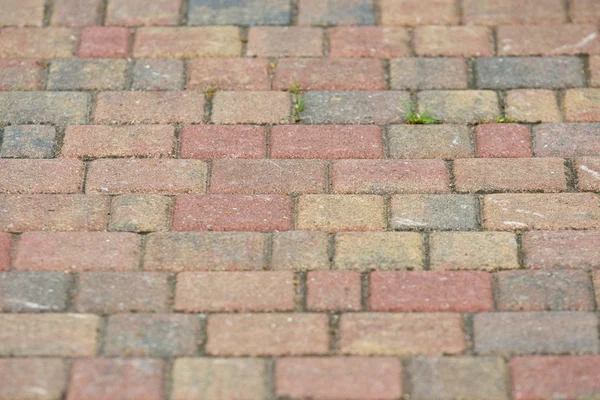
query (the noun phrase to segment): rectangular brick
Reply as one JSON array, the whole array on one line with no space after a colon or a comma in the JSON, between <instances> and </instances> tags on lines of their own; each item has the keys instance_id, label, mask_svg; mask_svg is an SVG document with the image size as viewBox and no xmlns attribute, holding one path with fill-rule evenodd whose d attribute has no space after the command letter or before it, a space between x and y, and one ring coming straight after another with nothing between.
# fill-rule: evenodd
<instances>
[{"instance_id":1,"label":"rectangular brick","mask_svg":"<svg viewBox=\"0 0 600 400\"><path fill-rule=\"evenodd\" d=\"M3 13L0 17L0 26L42 26L44 15L44 0L24 0L20 1L14 0L5 0L3 6Z\"/></svg>"},{"instance_id":2,"label":"rectangular brick","mask_svg":"<svg viewBox=\"0 0 600 400\"><path fill-rule=\"evenodd\" d=\"M272 239L272 248L271 267L276 270L294 270L296 271L329 269L329 238L328 234L324 232L308 231L287 231L285 232L274 232Z\"/></svg>"},{"instance_id":3,"label":"rectangular brick","mask_svg":"<svg viewBox=\"0 0 600 400\"><path fill-rule=\"evenodd\" d=\"M475 56L478 57L489 56L493 54L493 50L490 38L491 34L488 28L476 26L426 26L414 28L414 41L415 51L418 56L430 56L471 57Z\"/></svg>"},{"instance_id":4,"label":"rectangular brick","mask_svg":"<svg viewBox=\"0 0 600 400\"><path fill-rule=\"evenodd\" d=\"M216 92L213 100L212 115L212 121L217 124L273 124L290 123L290 118L292 105L288 93L271 91L248 91L226 92Z\"/></svg>"},{"instance_id":5,"label":"rectangular brick","mask_svg":"<svg viewBox=\"0 0 600 400\"><path fill-rule=\"evenodd\" d=\"M182 272L177 275L174 310L189 312L234 312L293 311L295 307L295 286L293 273L286 271L271 271L243 272L238 271L234 272Z\"/></svg>"},{"instance_id":6,"label":"rectangular brick","mask_svg":"<svg viewBox=\"0 0 600 400\"><path fill-rule=\"evenodd\" d=\"M553 156L564 157L587 156L600 156L600 124L596 123L579 123L565 124L545 124L537 125L533 129L534 154L539 157Z\"/></svg>"},{"instance_id":7,"label":"rectangular brick","mask_svg":"<svg viewBox=\"0 0 600 400\"><path fill-rule=\"evenodd\" d=\"M219 231L280 231L293 229L292 213L293 209L293 202L290 197L281 195L256 195L252 196L236 195L187 195L189 196L176 196L174 205L172 229L182 231L202 231L206 230Z\"/></svg>"},{"instance_id":8,"label":"rectangular brick","mask_svg":"<svg viewBox=\"0 0 600 400\"><path fill-rule=\"evenodd\" d=\"M137 270L139 263L141 237L133 233L99 232L29 232L21 235L18 244L13 266L15 270L61 271L75 272L88 271L128 271Z\"/></svg>"},{"instance_id":9,"label":"rectangular brick","mask_svg":"<svg viewBox=\"0 0 600 400\"><path fill-rule=\"evenodd\" d=\"M25 124L48 123L59 125L76 124L83 124L87 123L88 113L88 106L90 102L90 96L88 93L76 92L0 92L0 109L4 110L0 118L0 123L5 124Z\"/></svg>"},{"instance_id":10,"label":"rectangular brick","mask_svg":"<svg viewBox=\"0 0 600 400\"><path fill-rule=\"evenodd\" d=\"M182 0L155 0L150 6L146 1L132 0L110 0L107 5L105 25L135 26L140 25L178 25L180 17L180 11Z\"/></svg>"},{"instance_id":11,"label":"rectangular brick","mask_svg":"<svg viewBox=\"0 0 600 400\"><path fill-rule=\"evenodd\" d=\"M127 60L117 59L88 60L84 59L71 59L67 60L56 60L51 62L48 74L47 90L121 90L125 88L128 65Z\"/></svg>"},{"instance_id":12,"label":"rectangular brick","mask_svg":"<svg viewBox=\"0 0 600 400\"><path fill-rule=\"evenodd\" d=\"M74 357L95 356L98 345L97 337L100 321L99 316L84 314L0 314L0 324L3 328L0 332L0 353L3 357L12 356L37 356Z\"/></svg>"},{"instance_id":13,"label":"rectangular brick","mask_svg":"<svg viewBox=\"0 0 600 400\"><path fill-rule=\"evenodd\" d=\"M349 271L312 271L308 273L306 280L306 305L309 310L318 311L356 311L361 309L361 276L359 272Z\"/></svg>"},{"instance_id":14,"label":"rectangular brick","mask_svg":"<svg viewBox=\"0 0 600 400\"><path fill-rule=\"evenodd\" d=\"M504 56L553 55L565 55L594 54L600 52L600 41L597 28L593 25L580 25L567 24L559 25L500 26L497 31L498 41L498 55Z\"/></svg>"},{"instance_id":15,"label":"rectangular brick","mask_svg":"<svg viewBox=\"0 0 600 400\"><path fill-rule=\"evenodd\" d=\"M396 195L391 197L390 214L390 225L392 229L399 230L431 230L475 230L479 227L478 218L479 212L478 201L474 196L466 195L424 195Z\"/></svg>"},{"instance_id":16,"label":"rectangular brick","mask_svg":"<svg viewBox=\"0 0 600 400\"><path fill-rule=\"evenodd\" d=\"M441 271L377 271L370 273L369 290L369 310L375 311L430 312L446 311L453 312L473 312L492 311L494 307L494 302L492 294L492 280L491 275L485 272Z\"/></svg>"},{"instance_id":17,"label":"rectangular brick","mask_svg":"<svg viewBox=\"0 0 600 400\"><path fill-rule=\"evenodd\" d=\"M526 267L536 269L567 268L595 269L600 267L600 232L592 231L536 231L523 233L523 248Z\"/></svg>"},{"instance_id":18,"label":"rectangular brick","mask_svg":"<svg viewBox=\"0 0 600 400\"><path fill-rule=\"evenodd\" d=\"M327 189L326 162L318 160L269 160L215 160L212 164L211 172L210 193L243 194L276 194L299 193L324 193Z\"/></svg>"},{"instance_id":19,"label":"rectangular brick","mask_svg":"<svg viewBox=\"0 0 600 400\"><path fill-rule=\"evenodd\" d=\"M395 59L390 61L390 84L392 89L409 89L413 90L442 89L467 89L467 64L465 59L445 57L443 58L407 57Z\"/></svg>"},{"instance_id":20,"label":"rectangular brick","mask_svg":"<svg viewBox=\"0 0 600 400\"><path fill-rule=\"evenodd\" d=\"M329 358L285 358L277 360L275 380L277 395L295 398L317 398L324 399L343 398L376 399L380 400L401 398L402 392L401 376L403 371L399 359L378 357L374 358L352 357L331 357Z\"/></svg>"},{"instance_id":21,"label":"rectangular brick","mask_svg":"<svg viewBox=\"0 0 600 400\"><path fill-rule=\"evenodd\" d=\"M404 159L430 159L441 158L446 159L465 158L472 157L474 153L473 141L471 131L468 127L460 125L443 124L435 125L391 125L387 127L387 137L389 154L391 158Z\"/></svg>"},{"instance_id":22,"label":"rectangular brick","mask_svg":"<svg viewBox=\"0 0 600 400\"><path fill-rule=\"evenodd\" d=\"M524 24L541 24L543 25L567 22L564 4L561 0L539 0L532 2L524 2L521 0L490 0L483 2L479 0L464 0L463 5L464 14L461 22L468 24L489 25L513 24L517 25Z\"/></svg>"},{"instance_id":23,"label":"rectangular brick","mask_svg":"<svg viewBox=\"0 0 600 400\"><path fill-rule=\"evenodd\" d=\"M68 274L57 272L20 272L13 271L9 272L0 272L0 312L32 312L30 313L50 311L57 312L65 311L67 304L69 288L72 282L72 277Z\"/></svg>"},{"instance_id":24,"label":"rectangular brick","mask_svg":"<svg viewBox=\"0 0 600 400\"><path fill-rule=\"evenodd\" d=\"M183 89L185 81L184 76L184 61L176 59L137 59L133 67L132 89L137 90L179 90Z\"/></svg>"},{"instance_id":25,"label":"rectangular brick","mask_svg":"<svg viewBox=\"0 0 600 400\"><path fill-rule=\"evenodd\" d=\"M92 26L94 27L87 27L81 30L80 40L77 55L83 58L124 58L128 56L129 52L130 32L128 28L116 27Z\"/></svg>"},{"instance_id":26,"label":"rectangular brick","mask_svg":"<svg viewBox=\"0 0 600 400\"><path fill-rule=\"evenodd\" d=\"M393 27L374 27L336 27L328 30L330 45L330 56L342 58L345 57L354 58L371 57L388 59L398 57L403 57L409 55L409 34L407 28Z\"/></svg>"},{"instance_id":27,"label":"rectangular brick","mask_svg":"<svg viewBox=\"0 0 600 400\"><path fill-rule=\"evenodd\" d=\"M217 88L221 90L270 90L269 65L268 59L264 58L206 58L202 59L188 60L187 84L185 88L199 90L209 90Z\"/></svg>"},{"instance_id":28,"label":"rectangular brick","mask_svg":"<svg viewBox=\"0 0 600 400\"><path fill-rule=\"evenodd\" d=\"M572 89L564 91L564 98L565 122L595 122L600 121L600 89L590 88L583 89Z\"/></svg>"},{"instance_id":29,"label":"rectangular brick","mask_svg":"<svg viewBox=\"0 0 600 400\"><path fill-rule=\"evenodd\" d=\"M333 193L371 193L375 194L390 193L448 193L450 185L448 171L443 160L340 160L332 163L331 168L331 184Z\"/></svg>"},{"instance_id":30,"label":"rectangular brick","mask_svg":"<svg viewBox=\"0 0 600 400\"><path fill-rule=\"evenodd\" d=\"M600 18L600 5L594 2L589 1L585 0L570 0L569 4L570 6L570 15L574 22L579 23L592 23L597 22Z\"/></svg>"},{"instance_id":31,"label":"rectangular brick","mask_svg":"<svg viewBox=\"0 0 600 400\"><path fill-rule=\"evenodd\" d=\"M11 257L12 239L12 235L4 232L0 232L0 271L4 271L10 269Z\"/></svg>"},{"instance_id":32,"label":"rectangular brick","mask_svg":"<svg viewBox=\"0 0 600 400\"><path fill-rule=\"evenodd\" d=\"M148 159L104 159L94 161L89 165L86 183L86 193L93 193L117 194L138 193L173 194L186 193L205 193L207 168L205 162L197 160L187 160L165 159L154 160Z\"/></svg>"},{"instance_id":33,"label":"rectangular brick","mask_svg":"<svg viewBox=\"0 0 600 400\"><path fill-rule=\"evenodd\" d=\"M250 28L248 34L248 39L247 56L254 57L318 57L322 56L323 50L323 29L319 28L295 26L276 27L274 26L259 26Z\"/></svg>"},{"instance_id":34,"label":"rectangular brick","mask_svg":"<svg viewBox=\"0 0 600 400\"><path fill-rule=\"evenodd\" d=\"M430 0L426 2L419 0L380 0L379 5L382 25L455 25L459 23L459 17L456 7L456 3L452 0ZM435 13L430 11L435 9Z\"/></svg>"},{"instance_id":35,"label":"rectangular brick","mask_svg":"<svg viewBox=\"0 0 600 400\"><path fill-rule=\"evenodd\" d=\"M474 340L476 353L485 355L489 354L509 356L524 354L534 354L545 353L549 354L582 353L594 353L598 351L597 318L593 313L567 312L498 312L477 314L474 317Z\"/></svg>"},{"instance_id":36,"label":"rectangular brick","mask_svg":"<svg viewBox=\"0 0 600 400\"><path fill-rule=\"evenodd\" d=\"M35 400L57 400L62 398L66 389L67 373L67 369L65 361L60 359L42 358L12 358L0 360L0 398L9 399L23 399L32 398L32 390L35 391Z\"/></svg>"},{"instance_id":37,"label":"rectangular brick","mask_svg":"<svg viewBox=\"0 0 600 400\"><path fill-rule=\"evenodd\" d=\"M202 123L204 112L204 94L200 92L186 91L140 91L124 92L119 91L115 92L103 92L97 95L94 119L95 124L113 124L117 123L130 124L136 124L153 123L164 124L180 122L185 123Z\"/></svg>"},{"instance_id":38,"label":"rectangular brick","mask_svg":"<svg viewBox=\"0 0 600 400\"><path fill-rule=\"evenodd\" d=\"M384 230L386 226L384 200L382 196L366 195L354 195L350 196L342 195L303 195L298 199L296 228L302 230L319 230L333 232L337 231L370 230Z\"/></svg>"},{"instance_id":39,"label":"rectangular brick","mask_svg":"<svg viewBox=\"0 0 600 400\"><path fill-rule=\"evenodd\" d=\"M44 70L44 65L42 62L33 60L0 60L0 91L33 90L42 90Z\"/></svg>"},{"instance_id":40,"label":"rectangular brick","mask_svg":"<svg viewBox=\"0 0 600 400\"><path fill-rule=\"evenodd\" d=\"M567 190L567 186L564 160L560 158L514 158L510 159L502 158L496 158L476 159L460 159L454 161L455 186L457 191L465 193L480 192L508 191L512 192L527 191L558 192Z\"/></svg>"},{"instance_id":41,"label":"rectangular brick","mask_svg":"<svg viewBox=\"0 0 600 400\"><path fill-rule=\"evenodd\" d=\"M270 149L272 158L316 158L327 159L350 158L383 158L383 148L381 128L372 126L313 126L288 125L272 127Z\"/></svg>"},{"instance_id":42,"label":"rectangular brick","mask_svg":"<svg viewBox=\"0 0 600 400\"><path fill-rule=\"evenodd\" d=\"M600 55L589 56L588 61L589 65L588 65L590 72L590 86L595 87L600 86Z\"/></svg>"},{"instance_id":43,"label":"rectangular brick","mask_svg":"<svg viewBox=\"0 0 600 400\"><path fill-rule=\"evenodd\" d=\"M208 318L206 350L208 354L218 356L227 355L231 356L248 355L256 356L269 355L281 356L286 355L298 355L327 354L329 350L328 319L326 314L298 313L279 313L277 314L212 314Z\"/></svg>"},{"instance_id":44,"label":"rectangular brick","mask_svg":"<svg viewBox=\"0 0 600 400\"><path fill-rule=\"evenodd\" d=\"M440 119L445 123L454 123L461 124L485 121L495 120L500 113L497 94L495 92L487 90L455 90L451 91L443 90L437 90L435 91L422 91L417 94L418 100L419 112L423 113L426 109L433 116Z\"/></svg>"},{"instance_id":45,"label":"rectangular brick","mask_svg":"<svg viewBox=\"0 0 600 400\"><path fill-rule=\"evenodd\" d=\"M262 270L265 265L265 257L266 235L260 233L246 232L242 233L208 232L183 233L179 232L166 232L164 233L153 233L147 236L144 260L144 269L151 271L179 272L185 271L232 270Z\"/></svg>"},{"instance_id":46,"label":"rectangular brick","mask_svg":"<svg viewBox=\"0 0 600 400\"><path fill-rule=\"evenodd\" d=\"M170 226L171 220L172 198L167 196L155 195L121 195L112 198L110 223L109 230L114 231L124 231L141 232L164 231L168 230Z\"/></svg>"},{"instance_id":47,"label":"rectangular brick","mask_svg":"<svg viewBox=\"0 0 600 400\"><path fill-rule=\"evenodd\" d=\"M577 176L577 185L580 190L587 191L600 191L600 157L583 157L575 160L575 169Z\"/></svg>"},{"instance_id":48,"label":"rectangular brick","mask_svg":"<svg viewBox=\"0 0 600 400\"><path fill-rule=\"evenodd\" d=\"M0 36L2 40L0 44L0 58L14 58L18 59L29 58L41 59L56 58L67 58L72 57L75 52L78 40L77 30L67 28L14 28L0 28Z\"/></svg>"},{"instance_id":49,"label":"rectangular brick","mask_svg":"<svg viewBox=\"0 0 600 400\"><path fill-rule=\"evenodd\" d=\"M373 0L331 0L324 2L317 0L300 0L298 6L298 25L318 25L322 26L337 25L375 25L375 6Z\"/></svg>"},{"instance_id":50,"label":"rectangular brick","mask_svg":"<svg viewBox=\"0 0 600 400\"><path fill-rule=\"evenodd\" d=\"M558 106L556 93L552 90L534 89L520 89L515 90L511 90L506 93L505 104L505 114L507 118L523 122L537 123L538 122L560 122L562 119L561 113Z\"/></svg>"},{"instance_id":51,"label":"rectangular brick","mask_svg":"<svg viewBox=\"0 0 600 400\"><path fill-rule=\"evenodd\" d=\"M241 44L239 28L231 26L225 27L213 27L145 27L137 29L132 53L135 58L183 58L206 57L235 57L240 55L242 44Z\"/></svg>"},{"instance_id":52,"label":"rectangular brick","mask_svg":"<svg viewBox=\"0 0 600 400\"><path fill-rule=\"evenodd\" d=\"M84 166L83 162L76 160L55 159L41 160L16 159L12 160L4 159L0 161L0 193L29 194L38 194L42 193L55 194L81 193L82 189L84 174Z\"/></svg>"},{"instance_id":53,"label":"rectangular brick","mask_svg":"<svg viewBox=\"0 0 600 400\"><path fill-rule=\"evenodd\" d=\"M560 194L498 194L485 196L483 204L483 225L486 229L495 230L515 230L532 229L541 230L564 229L596 229L600 227L600 198L593 193L562 193Z\"/></svg>"},{"instance_id":54,"label":"rectangular brick","mask_svg":"<svg viewBox=\"0 0 600 400\"><path fill-rule=\"evenodd\" d=\"M5 158L52 158L54 155L55 141L57 136L55 127L46 125L12 125L4 128L2 144L2 148L0 152L0 157Z\"/></svg>"},{"instance_id":55,"label":"rectangular brick","mask_svg":"<svg viewBox=\"0 0 600 400\"><path fill-rule=\"evenodd\" d=\"M499 123L492 123L479 125L475 129L475 134L477 146L477 156L485 158L509 158L532 157L532 146L530 132L528 127L523 125L510 123L509 124Z\"/></svg>"},{"instance_id":56,"label":"rectangular brick","mask_svg":"<svg viewBox=\"0 0 600 400\"><path fill-rule=\"evenodd\" d=\"M340 353L358 355L387 355L404 356L427 355L460 354L464 352L467 347L461 315L452 313L348 313L341 315L339 339Z\"/></svg>"},{"instance_id":57,"label":"rectangular brick","mask_svg":"<svg viewBox=\"0 0 600 400\"><path fill-rule=\"evenodd\" d=\"M191 25L241 25L245 26L262 25L286 25L290 23L291 15L291 4L285 0L252 0L223 2L219 0L191 0L188 20Z\"/></svg>"},{"instance_id":58,"label":"rectangular brick","mask_svg":"<svg viewBox=\"0 0 600 400\"><path fill-rule=\"evenodd\" d=\"M50 20L50 24L56 26L63 26L78 27L98 24L100 19L101 0L56 0L53 2L52 13Z\"/></svg>"},{"instance_id":59,"label":"rectangular brick","mask_svg":"<svg viewBox=\"0 0 600 400\"><path fill-rule=\"evenodd\" d=\"M230 158L264 158L266 153L266 135L265 128L260 126L237 125L231 126L209 125L192 125L181 128L180 137L180 158L187 158L209 159Z\"/></svg>"}]
</instances>

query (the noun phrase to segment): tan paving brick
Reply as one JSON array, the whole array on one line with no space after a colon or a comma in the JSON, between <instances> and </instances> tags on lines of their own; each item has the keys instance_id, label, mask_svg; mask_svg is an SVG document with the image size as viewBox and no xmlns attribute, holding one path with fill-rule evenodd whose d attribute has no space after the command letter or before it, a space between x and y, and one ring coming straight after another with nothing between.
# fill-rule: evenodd
<instances>
[{"instance_id":1,"label":"tan paving brick","mask_svg":"<svg viewBox=\"0 0 600 400\"><path fill-rule=\"evenodd\" d=\"M403 57L409 55L409 34L407 29L394 27L336 27L328 31L330 43L330 57L344 57L357 58L364 57L387 58Z\"/></svg>"},{"instance_id":2,"label":"tan paving brick","mask_svg":"<svg viewBox=\"0 0 600 400\"><path fill-rule=\"evenodd\" d=\"M562 118L557 102L556 93L550 90L536 89L522 89L518 90L511 90L506 93L506 107L505 111L508 118L515 119L521 122L528 122L532 123L539 122L561 122Z\"/></svg>"},{"instance_id":3,"label":"tan paving brick","mask_svg":"<svg viewBox=\"0 0 600 400\"><path fill-rule=\"evenodd\" d=\"M251 27L248 33L248 42L247 55L253 57L321 57L323 50L323 31L321 28L288 26L283 27L265 26L258 26L256 27Z\"/></svg>"},{"instance_id":4,"label":"tan paving brick","mask_svg":"<svg viewBox=\"0 0 600 400\"><path fill-rule=\"evenodd\" d=\"M179 14L181 6L181 0L156 0L150 3L138 0L111 0L107 2L106 15L106 25L134 26L143 25L176 25L179 21Z\"/></svg>"},{"instance_id":5,"label":"tan paving brick","mask_svg":"<svg viewBox=\"0 0 600 400\"><path fill-rule=\"evenodd\" d=\"M379 4L381 16L381 23L385 25L453 25L458 24L459 18L456 7L456 3L451 0L432 0L425 2L418 0L381 0ZM435 9L435 13L430 11Z\"/></svg>"},{"instance_id":6,"label":"tan paving brick","mask_svg":"<svg viewBox=\"0 0 600 400\"><path fill-rule=\"evenodd\" d=\"M78 39L77 31L73 29L56 27L46 28L0 28L0 34L2 38L0 45L0 58L15 58L19 59L26 58L42 59L49 58L68 58L73 56L76 50Z\"/></svg>"},{"instance_id":7,"label":"tan paving brick","mask_svg":"<svg viewBox=\"0 0 600 400\"><path fill-rule=\"evenodd\" d=\"M272 242L272 268L276 270L294 270L298 271L318 269L329 269L329 237L326 232L308 231L288 231L286 232L274 232Z\"/></svg>"},{"instance_id":8,"label":"tan paving brick","mask_svg":"<svg viewBox=\"0 0 600 400\"><path fill-rule=\"evenodd\" d=\"M438 125L388 125L387 132L388 149L391 158L406 159L418 159L423 158L428 159L441 158L448 159L472 157L474 152L472 140L472 135L468 127L459 125L443 124Z\"/></svg>"},{"instance_id":9,"label":"tan paving brick","mask_svg":"<svg viewBox=\"0 0 600 400\"><path fill-rule=\"evenodd\" d=\"M0 161L0 192L14 194L63 194L80 193L82 189L84 170L84 165L81 161L60 159L52 160L33 160L21 159L9 160L5 159Z\"/></svg>"},{"instance_id":10,"label":"tan paving brick","mask_svg":"<svg viewBox=\"0 0 600 400\"><path fill-rule=\"evenodd\" d=\"M66 388L67 374L67 369L64 360L49 358L12 358L0 360L0 398L12 399L31 398L32 390L36 391L35 396L35 400L56 400L62 398Z\"/></svg>"},{"instance_id":11,"label":"tan paving brick","mask_svg":"<svg viewBox=\"0 0 600 400\"><path fill-rule=\"evenodd\" d=\"M567 22L566 14L563 3L559 0L544 0L533 2L523 2L519 0L492 0L484 2L477 0L465 0L463 3L463 22L468 24L489 25L512 24L542 24L540 25L554 24Z\"/></svg>"},{"instance_id":12,"label":"tan paving brick","mask_svg":"<svg viewBox=\"0 0 600 400\"><path fill-rule=\"evenodd\" d=\"M564 97L565 121L570 122L593 122L600 121L600 89L584 88L586 89L570 89L565 91Z\"/></svg>"},{"instance_id":13,"label":"tan paving brick","mask_svg":"<svg viewBox=\"0 0 600 400\"><path fill-rule=\"evenodd\" d=\"M575 166L574 166L577 176L577 185L581 191L600 191L600 157L583 157L576 159Z\"/></svg>"},{"instance_id":14,"label":"tan paving brick","mask_svg":"<svg viewBox=\"0 0 600 400\"><path fill-rule=\"evenodd\" d=\"M297 228L301 230L319 230L332 232L339 231L364 230L384 230L386 225L384 213L384 200L382 196L366 195L304 195L299 197L298 202Z\"/></svg>"},{"instance_id":15,"label":"tan paving brick","mask_svg":"<svg viewBox=\"0 0 600 400\"><path fill-rule=\"evenodd\" d=\"M109 225L109 230L114 231L148 232L168 230L171 222L171 215L172 199L166 196L154 195L121 195L113 198L111 206L111 219Z\"/></svg>"},{"instance_id":16,"label":"tan paving brick","mask_svg":"<svg viewBox=\"0 0 600 400\"><path fill-rule=\"evenodd\" d=\"M55 0L53 3L53 8L50 20L50 25L60 26L79 27L98 24L100 18L101 4L101 0Z\"/></svg>"},{"instance_id":17,"label":"tan paving brick","mask_svg":"<svg viewBox=\"0 0 600 400\"><path fill-rule=\"evenodd\" d=\"M217 92L213 98L212 121L217 124L278 124L290 122L291 114L291 102L289 94L281 92L237 91L239 92Z\"/></svg>"},{"instance_id":18,"label":"tan paving brick","mask_svg":"<svg viewBox=\"0 0 600 400\"><path fill-rule=\"evenodd\" d=\"M442 120L446 123L457 123L461 124L473 122L494 120L500 114L496 92L491 91L481 90L447 91L439 90L437 91L423 91L418 93L419 107L419 111L429 110L431 115Z\"/></svg>"},{"instance_id":19,"label":"tan paving brick","mask_svg":"<svg viewBox=\"0 0 600 400\"><path fill-rule=\"evenodd\" d=\"M493 54L493 50L490 38L490 32L486 27L468 26L456 26L450 27L436 26L415 27L414 36L414 40L415 52L420 56L431 56L470 57L468 56L479 57L488 56Z\"/></svg>"}]
</instances>

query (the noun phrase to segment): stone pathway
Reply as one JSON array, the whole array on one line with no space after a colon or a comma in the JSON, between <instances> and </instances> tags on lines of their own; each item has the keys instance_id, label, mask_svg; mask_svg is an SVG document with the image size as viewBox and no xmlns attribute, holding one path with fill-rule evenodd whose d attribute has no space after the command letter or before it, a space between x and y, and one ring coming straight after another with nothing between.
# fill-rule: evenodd
<instances>
[{"instance_id":1,"label":"stone pathway","mask_svg":"<svg viewBox=\"0 0 600 400\"><path fill-rule=\"evenodd\" d=\"M0 400L389 399L423 400L450 399L512 400L600 398L600 1L585 0L0 0Z\"/></svg>"}]
</instances>

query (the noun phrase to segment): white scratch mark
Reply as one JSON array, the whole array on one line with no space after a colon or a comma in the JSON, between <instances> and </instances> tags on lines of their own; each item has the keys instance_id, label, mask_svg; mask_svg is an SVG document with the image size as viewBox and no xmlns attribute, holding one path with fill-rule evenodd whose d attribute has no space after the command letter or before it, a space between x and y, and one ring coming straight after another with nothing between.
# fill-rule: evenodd
<instances>
[{"instance_id":1,"label":"white scratch mark","mask_svg":"<svg viewBox=\"0 0 600 400\"><path fill-rule=\"evenodd\" d=\"M592 175L593 178L598 179L600 180L600 172L595 171L584 165L582 165L578 168Z\"/></svg>"},{"instance_id":2,"label":"white scratch mark","mask_svg":"<svg viewBox=\"0 0 600 400\"><path fill-rule=\"evenodd\" d=\"M577 49L584 46L593 40L597 37L597 33L592 33L587 36L577 43L568 45L564 45L554 49L551 51L554 53L560 52L566 50L573 49Z\"/></svg>"},{"instance_id":3,"label":"white scratch mark","mask_svg":"<svg viewBox=\"0 0 600 400\"><path fill-rule=\"evenodd\" d=\"M408 219L399 218L395 218L394 221L395 222L401 225L414 226L425 226L428 224L422 223Z\"/></svg>"},{"instance_id":4,"label":"white scratch mark","mask_svg":"<svg viewBox=\"0 0 600 400\"><path fill-rule=\"evenodd\" d=\"M539 213L526 210L518 209L514 210L518 213L520 213L532 215L538 216L542 218L545 218L545 215Z\"/></svg>"},{"instance_id":5,"label":"white scratch mark","mask_svg":"<svg viewBox=\"0 0 600 400\"><path fill-rule=\"evenodd\" d=\"M520 227L527 227L528 225L524 223L513 221L503 221L503 224L511 226Z\"/></svg>"}]
</instances>

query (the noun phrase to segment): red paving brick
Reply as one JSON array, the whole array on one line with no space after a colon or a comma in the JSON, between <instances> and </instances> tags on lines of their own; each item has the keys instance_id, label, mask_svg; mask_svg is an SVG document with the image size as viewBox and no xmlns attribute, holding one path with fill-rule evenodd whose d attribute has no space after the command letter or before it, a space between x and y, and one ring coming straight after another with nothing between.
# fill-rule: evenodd
<instances>
[{"instance_id":1,"label":"red paving brick","mask_svg":"<svg viewBox=\"0 0 600 400\"><path fill-rule=\"evenodd\" d=\"M230 90L269 90L270 86L268 71L268 60L265 58L216 58L212 59L199 59L188 61L188 79L186 89L205 90L211 89Z\"/></svg>"},{"instance_id":2,"label":"red paving brick","mask_svg":"<svg viewBox=\"0 0 600 400\"><path fill-rule=\"evenodd\" d=\"M79 46L77 53L78 56L84 58L123 58L127 56L129 49L129 38L130 34L129 30L125 28L101 27L87 27L82 30Z\"/></svg>"},{"instance_id":3,"label":"red paving brick","mask_svg":"<svg viewBox=\"0 0 600 400\"><path fill-rule=\"evenodd\" d=\"M229 126L208 125L204 126L200 125L193 125L182 128L180 136L180 158L214 159L221 158L264 158L266 150L266 136L264 127L239 125Z\"/></svg>"},{"instance_id":4,"label":"red paving brick","mask_svg":"<svg viewBox=\"0 0 600 400\"><path fill-rule=\"evenodd\" d=\"M361 307L361 278L360 273L349 271L312 271L307 274L306 291L307 307L309 310L322 311L358 311Z\"/></svg>"},{"instance_id":5,"label":"red paving brick","mask_svg":"<svg viewBox=\"0 0 600 400\"><path fill-rule=\"evenodd\" d=\"M476 127L475 131L477 147L476 153L478 157L516 158L523 157L530 157L533 155L532 150L531 138L529 130L526 126L514 124L484 124Z\"/></svg>"}]
</instances>

